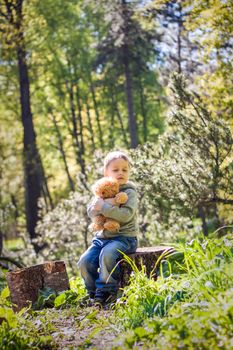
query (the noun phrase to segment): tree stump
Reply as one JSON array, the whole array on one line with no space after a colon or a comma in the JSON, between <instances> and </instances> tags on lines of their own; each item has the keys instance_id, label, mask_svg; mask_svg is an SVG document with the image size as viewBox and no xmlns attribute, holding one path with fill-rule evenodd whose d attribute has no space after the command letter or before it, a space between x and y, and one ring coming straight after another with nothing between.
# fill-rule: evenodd
<instances>
[{"instance_id":1,"label":"tree stump","mask_svg":"<svg viewBox=\"0 0 233 350\"><path fill-rule=\"evenodd\" d=\"M30 302L35 303L38 297L39 291L45 288L51 288L57 292L60 292L65 290L70 289L68 277L64 261L51 261L25 268L22 268L8 273L6 277L10 292L11 299L13 306L14 311L18 311L24 307L28 306Z\"/></svg>"},{"instance_id":2,"label":"tree stump","mask_svg":"<svg viewBox=\"0 0 233 350\"><path fill-rule=\"evenodd\" d=\"M134 262L139 270L141 270L143 265L145 267L145 271L148 277L152 274L154 279L157 279L157 275L156 272L157 268L155 268L156 263L161 256L164 255L164 259L166 257L168 253L170 253L174 252L174 248L166 246L158 246L154 247L147 247L137 248L136 252L134 254L130 254L128 255L130 259ZM121 272L120 287L122 288L129 284L129 281L132 270L132 268L128 262L124 260L120 263L121 268Z\"/></svg>"}]
</instances>

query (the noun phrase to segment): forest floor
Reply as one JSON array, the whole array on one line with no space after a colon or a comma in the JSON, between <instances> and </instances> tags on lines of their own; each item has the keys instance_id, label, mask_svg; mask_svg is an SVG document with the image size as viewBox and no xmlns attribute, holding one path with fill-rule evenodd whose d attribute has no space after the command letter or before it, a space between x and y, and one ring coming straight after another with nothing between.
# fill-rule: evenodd
<instances>
[{"instance_id":1,"label":"forest floor","mask_svg":"<svg viewBox=\"0 0 233 350\"><path fill-rule=\"evenodd\" d=\"M84 309L76 308L78 309L71 308L60 310L52 309L48 309L38 312L38 316L34 320L34 325L44 333L46 331L47 335L51 335L56 345L56 349L61 350L76 350L87 349L106 350L116 348L120 349L120 339L118 339L120 333L116 326L111 322L112 310L102 310L92 307L82 308Z\"/></svg>"}]
</instances>

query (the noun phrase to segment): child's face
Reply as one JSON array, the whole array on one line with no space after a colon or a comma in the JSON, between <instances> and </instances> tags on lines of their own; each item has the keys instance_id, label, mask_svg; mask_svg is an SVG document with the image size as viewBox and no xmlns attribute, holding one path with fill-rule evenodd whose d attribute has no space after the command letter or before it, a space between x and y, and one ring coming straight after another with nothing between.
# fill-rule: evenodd
<instances>
[{"instance_id":1,"label":"child's face","mask_svg":"<svg viewBox=\"0 0 233 350\"><path fill-rule=\"evenodd\" d=\"M126 184L128 182L129 176L129 164L126 160L119 158L120 159L115 159L110 162L105 170L104 175L105 176L107 176L112 177L116 179L120 185Z\"/></svg>"}]
</instances>

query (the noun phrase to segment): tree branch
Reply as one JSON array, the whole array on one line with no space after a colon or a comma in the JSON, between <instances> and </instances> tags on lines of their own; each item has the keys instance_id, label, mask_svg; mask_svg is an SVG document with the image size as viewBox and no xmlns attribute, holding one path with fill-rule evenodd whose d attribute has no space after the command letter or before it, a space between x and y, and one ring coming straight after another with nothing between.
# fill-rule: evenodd
<instances>
[{"instance_id":1,"label":"tree branch","mask_svg":"<svg viewBox=\"0 0 233 350\"><path fill-rule=\"evenodd\" d=\"M204 204L213 203L221 203L231 205L233 205L233 199L226 199L218 197L213 197L215 198L211 198L205 201L200 202Z\"/></svg>"},{"instance_id":2,"label":"tree branch","mask_svg":"<svg viewBox=\"0 0 233 350\"><path fill-rule=\"evenodd\" d=\"M0 260L1 261L3 261L8 262L14 265L19 268L23 268L25 266L21 263L20 263L12 258L8 257L2 257L1 255Z\"/></svg>"}]
</instances>

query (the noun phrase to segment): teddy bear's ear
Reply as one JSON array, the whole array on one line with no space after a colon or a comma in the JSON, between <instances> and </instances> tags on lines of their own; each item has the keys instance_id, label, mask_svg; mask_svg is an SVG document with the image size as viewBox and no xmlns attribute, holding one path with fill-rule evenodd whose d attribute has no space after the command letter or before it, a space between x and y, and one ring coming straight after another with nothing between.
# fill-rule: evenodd
<instances>
[{"instance_id":1,"label":"teddy bear's ear","mask_svg":"<svg viewBox=\"0 0 233 350\"><path fill-rule=\"evenodd\" d=\"M106 183L114 184L118 184L118 182L115 178L111 177L104 177L104 179L108 182Z\"/></svg>"},{"instance_id":2,"label":"teddy bear's ear","mask_svg":"<svg viewBox=\"0 0 233 350\"><path fill-rule=\"evenodd\" d=\"M99 191L100 186L102 185L103 181L104 178L100 178L102 179L97 180L92 186L91 188L94 194L98 193Z\"/></svg>"}]
</instances>

